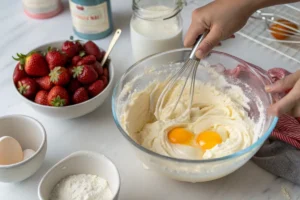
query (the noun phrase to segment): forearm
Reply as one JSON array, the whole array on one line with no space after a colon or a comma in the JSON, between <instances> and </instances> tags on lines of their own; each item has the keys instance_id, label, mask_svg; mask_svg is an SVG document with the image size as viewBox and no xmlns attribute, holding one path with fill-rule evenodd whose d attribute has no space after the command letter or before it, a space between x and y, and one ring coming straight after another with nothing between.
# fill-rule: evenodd
<instances>
[{"instance_id":1,"label":"forearm","mask_svg":"<svg viewBox=\"0 0 300 200\"><path fill-rule=\"evenodd\" d=\"M250 6L255 10L256 10L267 7L281 4L285 4L289 3L300 2L300 0L244 0L248 2L249 6L251 5L249 4L253 4Z\"/></svg>"}]
</instances>

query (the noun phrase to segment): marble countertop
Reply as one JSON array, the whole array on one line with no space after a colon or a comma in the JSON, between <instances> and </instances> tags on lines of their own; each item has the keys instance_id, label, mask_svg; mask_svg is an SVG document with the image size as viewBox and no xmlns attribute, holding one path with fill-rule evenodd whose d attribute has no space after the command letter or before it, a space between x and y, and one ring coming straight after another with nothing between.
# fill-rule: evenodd
<instances>
[{"instance_id":1,"label":"marble countertop","mask_svg":"<svg viewBox=\"0 0 300 200\"><path fill-rule=\"evenodd\" d=\"M214 200L219 199L242 200L250 199L257 200L263 199L281 200L300 199L300 187L273 175L259 168L251 161L229 176L215 181L193 184L174 181L144 169L134 154L133 150L120 133L114 123L111 112L111 103L109 99L95 111L83 117L71 120L57 121L42 117L19 99L14 90L11 79L15 63L11 56L18 52L26 52L31 48L47 42L67 39L72 33L72 26L68 3L64 0L64 12L53 18L46 20L37 20L28 18L22 11L21 1L15 0L1 0L0 20L1 28L0 37L1 57L0 74L0 116L11 114L25 114L37 118L45 126L48 137L48 148L45 160L41 168L30 178L22 182L14 184L0 184L0 200L38 200L37 187L41 178L51 166L74 151L83 150L89 150L103 153L112 159L119 169L122 181L121 185L120 200L135 200L170 199L174 200L185 199L193 200L206 199ZM266 69L274 67L283 67L293 72L300 67L296 63L276 54L271 51L241 37L237 37L224 42L222 46L217 48ZM115 28L121 28L123 33L116 47L111 54L116 70L116 80L133 63L131 56L131 49L129 37L129 24L131 16L131 0L112 0L113 18ZM188 1L191 3L182 11L185 32L189 25L192 10L198 6L207 2L206 0L200 1ZM95 42L106 50L112 35L104 39Z\"/></svg>"}]
</instances>

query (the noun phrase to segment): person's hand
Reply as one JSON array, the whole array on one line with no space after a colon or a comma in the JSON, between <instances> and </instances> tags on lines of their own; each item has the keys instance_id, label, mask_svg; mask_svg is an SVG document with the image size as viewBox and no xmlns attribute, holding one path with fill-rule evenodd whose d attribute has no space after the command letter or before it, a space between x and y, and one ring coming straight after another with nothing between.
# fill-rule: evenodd
<instances>
[{"instance_id":1,"label":"person's hand","mask_svg":"<svg viewBox=\"0 0 300 200\"><path fill-rule=\"evenodd\" d=\"M203 7L197 9L193 11L191 24L185 37L184 44L186 47L190 47L194 45L195 41L200 34L204 33L205 30L209 30L209 33L199 46L196 55L198 58L202 58L206 56L213 47L218 45L220 41L229 38L233 34L244 26L248 19L255 10L251 5L251 1L245 0L215 0L215 1Z\"/></svg>"},{"instance_id":2,"label":"person's hand","mask_svg":"<svg viewBox=\"0 0 300 200\"><path fill-rule=\"evenodd\" d=\"M269 112L270 114L278 116L282 114L288 114L296 117L300 117L300 70L298 70L298 71L285 77L285 78L278 81L271 85L266 86L266 91L270 93L282 93L288 91L289 91L287 95L277 102L269 107Z\"/></svg>"}]
</instances>

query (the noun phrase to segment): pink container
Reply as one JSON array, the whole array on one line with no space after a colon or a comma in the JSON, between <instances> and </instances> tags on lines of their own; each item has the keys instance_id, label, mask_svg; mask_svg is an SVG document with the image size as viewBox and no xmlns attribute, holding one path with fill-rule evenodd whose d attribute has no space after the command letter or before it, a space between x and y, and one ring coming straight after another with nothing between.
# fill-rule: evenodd
<instances>
[{"instance_id":1,"label":"pink container","mask_svg":"<svg viewBox=\"0 0 300 200\"><path fill-rule=\"evenodd\" d=\"M40 19L44 19L53 17L60 13L63 9L62 3L61 0L22 0L25 14L32 18Z\"/></svg>"}]
</instances>

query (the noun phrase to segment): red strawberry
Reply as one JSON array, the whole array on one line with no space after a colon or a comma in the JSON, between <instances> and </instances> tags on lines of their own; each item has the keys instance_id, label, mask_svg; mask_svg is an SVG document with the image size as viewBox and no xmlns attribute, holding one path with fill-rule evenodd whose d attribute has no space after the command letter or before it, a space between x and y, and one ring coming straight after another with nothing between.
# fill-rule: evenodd
<instances>
[{"instance_id":1,"label":"red strawberry","mask_svg":"<svg viewBox=\"0 0 300 200\"><path fill-rule=\"evenodd\" d=\"M16 86L17 84L17 82L23 78L25 78L27 75L25 71L21 65L19 64L21 63L18 63L15 68L14 71L13 76L13 80Z\"/></svg>"},{"instance_id":2,"label":"red strawberry","mask_svg":"<svg viewBox=\"0 0 300 200\"><path fill-rule=\"evenodd\" d=\"M83 51L83 47L81 43L79 42L81 41L75 41L75 44L77 48L78 52L79 52Z\"/></svg>"},{"instance_id":3,"label":"red strawberry","mask_svg":"<svg viewBox=\"0 0 300 200\"><path fill-rule=\"evenodd\" d=\"M58 107L65 106L69 104L69 97L68 93L66 89L60 86L54 86L50 91L47 98L48 104L48 105Z\"/></svg>"},{"instance_id":4,"label":"red strawberry","mask_svg":"<svg viewBox=\"0 0 300 200\"><path fill-rule=\"evenodd\" d=\"M68 58L72 58L78 54L79 53L77 45L74 45L76 44L72 41L65 41L62 46L62 51L65 52Z\"/></svg>"},{"instance_id":5,"label":"red strawberry","mask_svg":"<svg viewBox=\"0 0 300 200\"><path fill-rule=\"evenodd\" d=\"M102 75L101 80L103 80L104 86L106 87L108 83L108 78L104 76L103 77Z\"/></svg>"},{"instance_id":6,"label":"red strawberry","mask_svg":"<svg viewBox=\"0 0 300 200\"><path fill-rule=\"evenodd\" d=\"M80 65L90 65L95 63L96 61L96 57L93 55L89 55L84 57L77 63L78 67Z\"/></svg>"},{"instance_id":7,"label":"red strawberry","mask_svg":"<svg viewBox=\"0 0 300 200\"><path fill-rule=\"evenodd\" d=\"M103 73L103 68L99 62L97 60L95 64L93 64L93 66L95 70L98 74L100 77Z\"/></svg>"},{"instance_id":8,"label":"red strawberry","mask_svg":"<svg viewBox=\"0 0 300 200\"><path fill-rule=\"evenodd\" d=\"M40 88L44 90L48 90L47 91L51 89L54 85L51 81L49 76L45 76L43 77L37 78L36 81Z\"/></svg>"},{"instance_id":9,"label":"red strawberry","mask_svg":"<svg viewBox=\"0 0 300 200\"><path fill-rule=\"evenodd\" d=\"M107 68L103 68L103 75L107 77L108 79L109 77L109 72Z\"/></svg>"},{"instance_id":10,"label":"red strawberry","mask_svg":"<svg viewBox=\"0 0 300 200\"><path fill-rule=\"evenodd\" d=\"M89 100L88 93L84 87L79 87L81 88L77 89L73 95L72 100L74 104L77 104L88 100L88 98Z\"/></svg>"},{"instance_id":11,"label":"red strawberry","mask_svg":"<svg viewBox=\"0 0 300 200\"><path fill-rule=\"evenodd\" d=\"M24 67L26 73L31 76L45 76L49 73L49 69L47 63L45 59L41 54L34 52L33 52L26 55L22 54L17 54L18 57L16 58L13 57L15 60L20 61L21 66Z\"/></svg>"},{"instance_id":12,"label":"red strawberry","mask_svg":"<svg viewBox=\"0 0 300 200\"><path fill-rule=\"evenodd\" d=\"M97 59L100 63L103 58L105 53L105 52L100 50L97 45L93 42L91 41L89 41L85 43L83 47L86 53L90 55L94 55Z\"/></svg>"},{"instance_id":13,"label":"red strawberry","mask_svg":"<svg viewBox=\"0 0 300 200\"><path fill-rule=\"evenodd\" d=\"M65 84L69 83L70 79L70 75L67 69L63 67L56 67L52 70L51 70L50 74L49 74L51 82L52 82L56 85L67 85Z\"/></svg>"},{"instance_id":14,"label":"red strawberry","mask_svg":"<svg viewBox=\"0 0 300 200\"><path fill-rule=\"evenodd\" d=\"M49 66L50 70L54 69L57 66L64 66L67 60L67 59L66 55L62 53L57 50L49 48L49 49L46 55L46 60Z\"/></svg>"},{"instance_id":15,"label":"red strawberry","mask_svg":"<svg viewBox=\"0 0 300 200\"><path fill-rule=\"evenodd\" d=\"M82 86L80 82L76 79L72 79L69 84L68 87L68 91L72 94L79 88Z\"/></svg>"},{"instance_id":16,"label":"red strawberry","mask_svg":"<svg viewBox=\"0 0 300 200\"><path fill-rule=\"evenodd\" d=\"M82 65L84 66L79 66L74 68L73 71L73 77L77 77L78 80L83 84L88 84L92 83L98 78L98 74L97 73L92 66L88 65Z\"/></svg>"},{"instance_id":17,"label":"red strawberry","mask_svg":"<svg viewBox=\"0 0 300 200\"><path fill-rule=\"evenodd\" d=\"M88 92L91 97L93 97L97 95L104 90L105 86L104 87L104 82L101 80L97 80L88 87Z\"/></svg>"},{"instance_id":18,"label":"red strawberry","mask_svg":"<svg viewBox=\"0 0 300 200\"><path fill-rule=\"evenodd\" d=\"M44 105L48 105L48 99L47 101L48 93L48 92L44 90L41 90L36 94L35 99L34 101L39 104Z\"/></svg>"},{"instance_id":19,"label":"red strawberry","mask_svg":"<svg viewBox=\"0 0 300 200\"><path fill-rule=\"evenodd\" d=\"M82 58L79 56L74 56L72 59L72 64L73 66L77 66L77 64Z\"/></svg>"},{"instance_id":20,"label":"red strawberry","mask_svg":"<svg viewBox=\"0 0 300 200\"><path fill-rule=\"evenodd\" d=\"M33 95L35 95L37 91L37 87L38 87L36 82L32 79L27 77L25 78L24 78L19 81L18 82L18 90L24 97L31 98L35 96Z\"/></svg>"}]
</instances>

